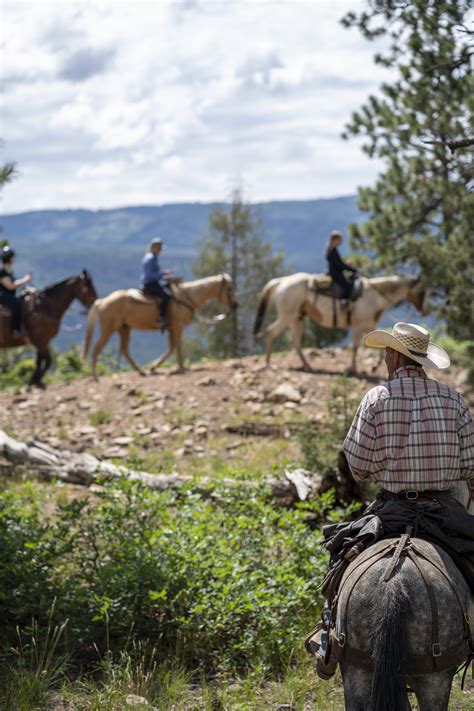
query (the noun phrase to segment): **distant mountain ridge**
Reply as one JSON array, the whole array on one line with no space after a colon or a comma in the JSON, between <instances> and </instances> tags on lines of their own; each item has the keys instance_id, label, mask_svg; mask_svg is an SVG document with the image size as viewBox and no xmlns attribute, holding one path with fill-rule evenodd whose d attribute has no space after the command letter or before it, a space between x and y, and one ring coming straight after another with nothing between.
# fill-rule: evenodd
<instances>
[{"instance_id":1,"label":"distant mountain ridge","mask_svg":"<svg viewBox=\"0 0 474 711\"><path fill-rule=\"evenodd\" d=\"M162 260L165 267L173 268L185 278L190 278L192 263L197 255L197 239L206 234L209 215L218 206L225 207L226 203L178 203L153 206L125 207L103 210L70 209L66 210L43 210L4 215L1 219L3 235L18 251L17 271L19 275L32 270L35 285L41 287L80 272L85 267L91 272L100 295L104 296L114 290L138 285L141 258L150 239L159 234L166 246ZM265 238L272 242L276 250L283 250L290 270L316 272L325 271L324 248L331 230L339 229L344 233L350 223L361 221L362 215L358 209L356 196L296 201L273 201L253 205L262 218ZM152 357L162 346L162 339L155 334L137 334L133 335L133 350L142 359ZM62 348L81 339L78 334L62 330L56 340L56 346ZM78 320L79 307L65 318L68 323ZM347 242L342 250L348 252Z\"/></svg>"}]
</instances>

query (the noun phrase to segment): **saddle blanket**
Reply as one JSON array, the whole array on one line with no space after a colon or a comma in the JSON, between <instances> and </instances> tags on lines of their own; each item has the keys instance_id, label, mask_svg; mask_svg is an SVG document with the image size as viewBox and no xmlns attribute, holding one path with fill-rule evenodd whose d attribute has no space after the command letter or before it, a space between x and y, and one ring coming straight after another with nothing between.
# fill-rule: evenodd
<instances>
[{"instance_id":1,"label":"saddle blanket","mask_svg":"<svg viewBox=\"0 0 474 711\"><path fill-rule=\"evenodd\" d=\"M144 304L156 306L156 299L151 297L146 296L141 290L135 288L127 289L128 296L133 299L133 300Z\"/></svg>"}]
</instances>

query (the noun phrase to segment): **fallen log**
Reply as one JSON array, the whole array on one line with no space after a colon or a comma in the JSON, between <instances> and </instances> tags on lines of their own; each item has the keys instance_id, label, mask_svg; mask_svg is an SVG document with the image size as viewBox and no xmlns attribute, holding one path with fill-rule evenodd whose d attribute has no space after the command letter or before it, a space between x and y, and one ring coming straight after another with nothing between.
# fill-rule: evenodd
<instances>
[{"instance_id":1,"label":"fallen log","mask_svg":"<svg viewBox=\"0 0 474 711\"><path fill-rule=\"evenodd\" d=\"M57 449L33 439L22 442L17 440L0 430L0 469L4 468L4 473L9 474L16 470L37 476L47 481L58 480L66 483L88 487L106 480L123 479L137 481L153 490L161 490L178 489L192 482L193 490L211 497L216 486L214 481L207 477L197 480L191 476L173 472L169 474L159 474L139 471L116 465L108 461L102 461L90 454ZM356 491L351 488L351 498L345 499L344 492L347 488L338 478L337 472L330 472L324 475L301 469L296 469L291 471L287 470L283 478L269 478L262 480L269 488L273 497L279 505L289 507L298 502L313 498L328 490L332 486L336 487L337 496L339 500L352 500ZM228 479L218 482L230 488L256 488L262 482ZM9 467L2 467L1 457L9 463ZM357 488L357 484L352 481L351 486Z\"/></svg>"}]
</instances>

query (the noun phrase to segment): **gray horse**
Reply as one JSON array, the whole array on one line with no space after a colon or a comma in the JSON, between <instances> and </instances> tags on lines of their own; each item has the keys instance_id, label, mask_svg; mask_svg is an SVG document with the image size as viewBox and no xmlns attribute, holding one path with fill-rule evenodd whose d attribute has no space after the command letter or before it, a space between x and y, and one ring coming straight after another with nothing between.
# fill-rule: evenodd
<instances>
[{"instance_id":1,"label":"gray horse","mask_svg":"<svg viewBox=\"0 0 474 711\"><path fill-rule=\"evenodd\" d=\"M344 689L346 711L406 711L411 708L407 692L407 683L415 693L420 711L446 711L456 667L469 657L470 639L468 614L470 593L467 583L448 555L438 547L419 539L412 539L396 564L392 574L388 570L398 539L380 541L359 555L346 571L340 586L336 631L341 644L340 662Z\"/></svg>"}]
</instances>

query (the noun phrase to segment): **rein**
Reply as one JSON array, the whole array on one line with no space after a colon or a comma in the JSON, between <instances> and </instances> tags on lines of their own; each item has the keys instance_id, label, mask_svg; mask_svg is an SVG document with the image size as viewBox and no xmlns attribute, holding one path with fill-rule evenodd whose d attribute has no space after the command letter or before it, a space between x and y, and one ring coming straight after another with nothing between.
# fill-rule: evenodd
<instances>
[{"instance_id":1,"label":"rein","mask_svg":"<svg viewBox=\"0 0 474 711\"><path fill-rule=\"evenodd\" d=\"M186 300L174 296L175 302L183 306L191 311L192 317L196 316L196 319L201 323L208 325L212 325L224 320L229 316L231 311L230 307L226 313L219 314L213 317L205 317L197 313L198 306L189 295L185 295ZM226 284L225 279L222 279L221 283L221 287L219 292L217 298L221 296Z\"/></svg>"}]
</instances>

